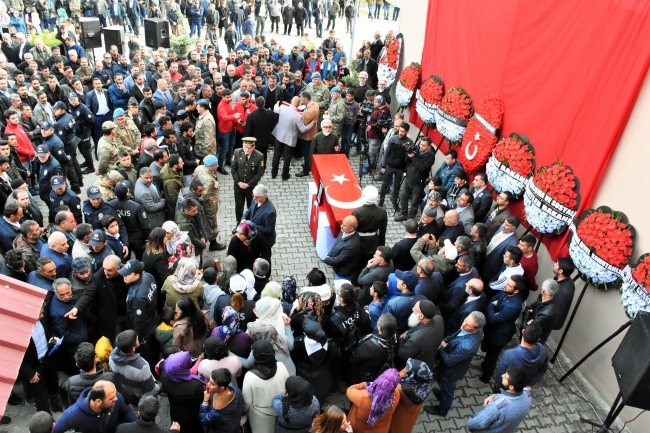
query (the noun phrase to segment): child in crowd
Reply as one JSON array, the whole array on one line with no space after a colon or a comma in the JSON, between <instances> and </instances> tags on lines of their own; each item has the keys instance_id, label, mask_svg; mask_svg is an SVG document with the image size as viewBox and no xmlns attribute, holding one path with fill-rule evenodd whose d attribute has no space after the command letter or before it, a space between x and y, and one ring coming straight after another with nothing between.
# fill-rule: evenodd
<instances>
[{"instance_id":1,"label":"child in crowd","mask_svg":"<svg viewBox=\"0 0 650 433\"><path fill-rule=\"evenodd\" d=\"M162 323L156 328L155 333L155 337L158 342L164 347L171 346L173 338L173 330L175 310L170 307L166 307L162 309L161 317Z\"/></svg>"},{"instance_id":2,"label":"child in crowd","mask_svg":"<svg viewBox=\"0 0 650 433\"><path fill-rule=\"evenodd\" d=\"M102 227L106 233L106 237L108 244L115 253L120 257L122 262L125 263L127 258L123 252L124 245L119 238L119 227L118 223L117 218L111 215L106 215L101 219Z\"/></svg>"}]
</instances>

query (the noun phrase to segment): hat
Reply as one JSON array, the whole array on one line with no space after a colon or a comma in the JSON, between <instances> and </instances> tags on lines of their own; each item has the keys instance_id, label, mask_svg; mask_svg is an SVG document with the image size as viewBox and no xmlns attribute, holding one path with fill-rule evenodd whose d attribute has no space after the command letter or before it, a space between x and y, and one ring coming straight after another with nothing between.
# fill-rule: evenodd
<instances>
[{"instance_id":1,"label":"hat","mask_svg":"<svg viewBox=\"0 0 650 433\"><path fill-rule=\"evenodd\" d=\"M39 145L36 150L38 156L45 156L49 153L49 149L48 146L44 145Z\"/></svg>"},{"instance_id":2,"label":"hat","mask_svg":"<svg viewBox=\"0 0 650 433\"><path fill-rule=\"evenodd\" d=\"M321 122L321 127L332 126L333 124L331 120L332 119L326 118Z\"/></svg>"},{"instance_id":3,"label":"hat","mask_svg":"<svg viewBox=\"0 0 650 433\"><path fill-rule=\"evenodd\" d=\"M382 96L380 95L375 97L374 101L380 103L378 104L383 104L384 100Z\"/></svg>"},{"instance_id":4,"label":"hat","mask_svg":"<svg viewBox=\"0 0 650 433\"><path fill-rule=\"evenodd\" d=\"M139 105L137 99L135 97L131 97L128 101L128 105L131 106L137 106Z\"/></svg>"},{"instance_id":5,"label":"hat","mask_svg":"<svg viewBox=\"0 0 650 433\"><path fill-rule=\"evenodd\" d=\"M53 109L60 109L67 110L67 109L66 105L62 102L60 101L58 101L54 104Z\"/></svg>"},{"instance_id":6,"label":"hat","mask_svg":"<svg viewBox=\"0 0 650 433\"><path fill-rule=\"evenodd\" d=\"M49 122L43 122L39 125L41 129L52 129L54 127L53 123Z\"/></svg>"},{"instance_id":7,"label":"hat","mask_svg":"<svg viewBox=\"0 0 650 433\"><path fill-rule=\"evenodd\" d=\"M385 79L379 79L378 82L378 84L382 84L387 85L387 80Z\"/></svg>"},{"instance_id":8,"label":"hat","mask_svg":"<svg viewBox=\"0 0 650 433\"><path fill-rule=\"evenodd\" d=\"M318 72L316 72L311 75L312 79L315 78L321 78L321 74Z\"/></svg>"},{"instance_id":9,"label":"hat","mask_svg":"<svg viewBox=\"0 0 650 433\"><path fill-rule=\"evenodd\" d=\"M107 174L109 178L113 181L117 183L122 182L124 179L122 175L116 170L110 170Z\"/></svg>"},{"instance_id":10,"label":"hat","mask_svg":"<svg viewBox=\"0 0 650 433\"><path fill-rule=\"evenodd\" d=\"M195 104L199 105L204 103L206 104L209 102L205 99L201 99L195 102L197 103Z\"/></svg>"},{"instance_id":11,"label":"hat","mask_svg":"<svg viewBox=\"0 0 650 433\"><path fill-rule=\"evenodd\" d=\"M74 259L73 258L71 266L73 271L79 273L81 273L86 271L90 269L90 265L87 258L82 257L78 257Z\"/></svg>"},{"instance_id":12,"label":"hat","mask_svg":"<svg viewBox=\"0 0 650 433\"><path fill-rule=\"evenodd\" d=\"M339 92L340 94L341 90L338 86L334 86L330 91L330 93Z\"/></svg>"},{"instance_id":13,"label":"hat","mask_svg":"<svg viewBox=\"0 0 650 433\"><path fill-rule=\"evenodd\" d=\"M247 287L245 278L240 274L237 273L230 276L230 290L234 293L241 293L245 291Z\"/></svg>"},{"instance_id":14,"label":"hat","mask_svg":"<svg viewBox=\"0 0 650 433\"><path fill-rule=\"evenodd\" d=\"M203 162L207 167L212 167L218 164L218 160L216 156L212 155L207 155L209 156L204 157Z\"/></svg>"},{"instance_id":15,"label":"hat","mask_svg":"<svg viewBox=\"0 0 650 433\"><path fill-rule=\"evenodd\" d=\"M53 189L55 189L62 188L64 183L64 178L61 176L53 176L50 180L51 185Z\"/></svg>"},{"instance_id":16,"label":"hat","mask_svg":"<svg viewBox=\"0 0 650 433\"><path fill-rule=\"evenodd\" d=\"M180 119L189 117L189 116L186 110L181 110L177 112L177 118Z\"/></svg>"},{"instance_id":17,"label":"hat","mask_svg":"<svg viewBox=\"0 0 650 433\"><path fill-rule=\"evenodd\" d=\"M423 211L423 214L429 217L436 217L437 215L437 210L433 206L427 205L426 205Z\"/></svg>"},{"instance_id":18,"label":"hat","mask_svg":"<svg viewBox=\"0 0 650 433\"><path fill-rule=\"evenodd\" d=\"M133 273L139 274L143 274L143 267L140 261L136 259L131 259L117 272L122 276L127 276Z\"/></svg>"},{"instance_id":19,"label":"hat","mask_svg":"<svg viewBox=\"0 0 650 433\"><path fill-rule=\"evenodd\" d=\"M102 129L115 129L116 126L114 122L110 121L104 121L102 125Z\"/></svg>"},{"instance_id":20,"label":"hat","mask_svg":"<svg viewBox=\"0 0 650 433\"><path fill-rule=\"evenodd\" d=\"M420 301L419 302L419 307L421 312L424 316L427 319L431 319L436 315L437 309L434 303L429 300L422 300Z\"/></svg>"},{"instance_id":21,"label":"hat","mask_svg":"<svg viewBox=\"0 0 650 433\"><path fill-rule=\"evenodd\" d=\"M403 281L406 285L410 291L413 291L417 285L419 280L416 274L411 271L407 271L395 270L395 274L398 279Z\"/></svg>"},{"instance_id":22,"label":"hat","mask_svg":"<svg viewBox=\"0 0 650 433\"><path fill-rule=\"evenodd\" d=\"M358 74L359 79L360 78L364 78L367 79L368 77L368 73L364 71L363 71Z\"/></svg>"},{"instance_id":23,"label":"hat","mask_svg":"<svg viewBox=\"0 0 650 433\"><path fill-rule=\"evenodd\" d=\"M243 145L250 143L250 146L254 146L257 140L256 138L252 137L245 137L243 138L242 139Z\"/></svg>"},{"instance_id":24,"label":"hat","mask_svg":"<svg viewBox=\"0 0 650 433\"><path fill-rule=\"evenodd\" d=\"M124 110L121 108L117 108L115 111L114 109L113 118L116 119L124 115Z\"/></svg>"},{"instance_id":25,"label":"hat","mask_svg":"<svg viewBox=\"0 0 650 433\"><path fill-rule=\"evenodd\" d=\"M106 240L106 236L104 231L100 229L97 229L92 232L90 239L88 243L91 247L95 246L99 246L103 245Z\"/></svg>"},{"instance_id":26,"label":"hat","mask_svg":"<svg viewBox=\"0 0 650 433\"><path fill-rule=\"evenodd\" d=\"M71 100L77 98L78 98L78 96L76 92L69 92L68 95L68 99Z\"/></svg>"},{"instance_id":27,"label":"hat","mask_svg":"<svg viewBox=\"0 0 650 433\"><path fill-rule=\"evenodd\" d=\"M117 198L126 198L127 196L128 190L128 186L125 184L120 182L115 186L114 190L114 194L115 194Z\"/></svg>"},{"instance_id":28,"label":"hat","mask_svg":"<svg viewBox=\"0 0 650 433\"><path fill-rule=\"evenodd\" d=\"M94 186L92 186L87 189L87 195L89 199L94 199L101 198L102 194L98 187Z\"/></svg>"},{"instance_id":29,"label":"hat","mask_svg":"<svg viewBox=\"0 0 650 433\"><path fill-rule=\"evenodd\" d=\"M363 200L364 198L365 203L375 204L377 201L379 196L377 188L375 186L369 185L364 188L362 194Z\"/></svg>"}]
</instances>

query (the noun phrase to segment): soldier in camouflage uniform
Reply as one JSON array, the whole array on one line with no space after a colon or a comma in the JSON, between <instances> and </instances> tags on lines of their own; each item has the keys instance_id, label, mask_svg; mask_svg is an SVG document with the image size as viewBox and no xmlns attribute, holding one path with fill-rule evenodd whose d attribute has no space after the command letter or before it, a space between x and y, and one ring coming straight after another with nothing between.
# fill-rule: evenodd
<instances>
[{"instance_id":1,"label":"soldier in camouflage uniform","mask_svg":"<svg viewBox=\"0 0 650 433\"><path fill-rule=\"evenodd\" d=\"M218 207L219 203L219 187L217 179L218 159L213 155L208 155L203 160L204 165L198 166L193 173L194 179L200 180L203 184L204 188L204 192L201 198L210 227L211 231L210 236L210 251L216 251L225 249L226 245L221 244L216 240L219 232L217 220Z\"/></svg>"},{"instance_id":2,"label":"soldier in camouflage uniform","mask_svg":"<svg viewBox=\"0 0 650 433\"><path fill-rule=\"evenodd\" d=\"M115 132L115 141L131 150L130 154L135 157L139 157L139 150L141 139L141 134L132 119L127 117L123 109L119 108L114 111L114 120L116 125Z\"/></svg>"},{"instance_id":3,"label":"soldier in camouflage uniform","mask_svg":"<svg viewBox=\"0 0 650 433\"><path fill-rule=\"evenodd\" d=\"M339 140L341 137L342 127L345 114L345 105L341 96L341 88L334 86L330 92L331 96L331 101L328 108L326 112L332 122L332 130L331 134L335 135Z\"/></svg>"},{"instance_id":4,"label":"soldier in camouflage uniform","mask_svg":"<svg viewBox=\"0 0 650 433\"><path fill-rule=\"evenodd\" d=\"M304 88L302 92L307 92L311 95L312 101L318 105L319 111L317 126L319 133L321 130L321 122L322 122L324 113L328 108L330 101L330 95L328 87L322 82L320 74L317 72L312 75L312 81Z\"/></svg>"},{"instance_id":5,"label":"soldier in camouflage uniform","mask_svg":"<svg viewBox=\"0 0 650 433\"><path fill-rule=\"evenodd\" d=\"M194 134L195 142L194 152L195 151L196 158L201 159L209 155L215 155L217 150L216 137L217 137L215 120L211 113L210 114L208 103L204 100L197 101L197 111L199 115L196 122Z\"/></svg>"},{"instance_id":6,"label":"soldier in camouflage uniform","mask_svg":"<svg viewBox=\"0 0 650 433\"><path fill-rule=\"evenodd\" d=\"M115 140L115 132L116 126L114 122L110 121L107 121L102 124L102 131L103 135L99 140L97 147L98 161L98 168L96 172L97 175L104 173L118 162L118 154L120 150L124 150L130 153L135 152Z\"/></svg>"}]
</instances>

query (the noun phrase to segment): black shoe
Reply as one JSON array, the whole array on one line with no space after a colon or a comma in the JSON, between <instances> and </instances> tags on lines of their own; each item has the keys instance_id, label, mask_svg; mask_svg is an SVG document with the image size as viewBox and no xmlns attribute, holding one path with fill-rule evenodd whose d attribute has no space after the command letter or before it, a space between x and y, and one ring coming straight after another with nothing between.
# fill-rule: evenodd
<instances>
[{"instance_id":1,"label":"black shoe","mask_svg":"<svg viewBox=\"0 0 650 433\"><path fill-rule=\"evenodd\" d=\"M405 221L408 219L406 214L404 213L399 213L395 216L394 221L398 222Z\"/></svg>"},{"instance_id":2,"label":"black shoe","mask_svg":"<svg viewBox=\"0 0 650 433\"><path fill-rule=\"evenodd\" d=\"M79 180L79 185L80 187L84 187L84 184L82 180Z\"/></svg>"},{"instance_id":3,"label":"black shoe","mask_svg":"<svg viewBox=\"0 0 650 433\"><path fill-rule=\"evenodd\" d=\"M301 172L295 174L296 177L304 177L309 176L309 175L308 171L307 173L301 171Z\"/></svg>"},{"instance_id":4,"label":"black shoe","mask_svg":"<svg viewBox=\"0 0 650 433\"><path fill-rule=\"evenodd\" d=\"M436 399L440 401L442 397L442 394L440 389L436 388L432 388L432 392L436 398Z\"/></svg>"},{"instance_id":5,"label":"black shoe","mask_svg":"<svg viewBox=\"0 0 650 433\"><path fill-rule=\"evenodd\" d=\"M215 240L211 240L210 243L209 251L220 251L226 249L226 245L222 244Z\"/></svg>"},{"instance_id":6,"label":"black shoe","mask_svg":"<svg viewBox=\"0 0 650 433\"><path fill-rule=\"evenodd\" d=\"M50 402L51 411L54 412L63 412L63 409L59 401L58 402L58 398L54 399L51 399Z\"/></svg>"},{"instance_id":7,"label":"black shoe","mask_svg":"<svg viewBox=\"0 0 650 433\"><path fill-rule=\"evenodd\" d=\"M71 189L77 194L81 194L81 190L79 186L73 186Z\"/></svg>"},{"instance_id":8,"label":"black shoe","mask_svg":"<svg viewBox=\"0 0 650 433\"><path fill-rule=\"evenodd\" d=\"M6 425L11 423L11 418L7 416L2 416L0 420L0 425Z\"/></svg>"},{"instance_id":9,"label":"black shoe","mask_svg":"<svg viewBox=\"0 0 650 433\"><path fill-rule=\"evenodd\" d=\"M277 178L277 174L278 173L274 174L271 175L272 179L276 179Z\"/></svg>"},{"instance_id":10,"label":"black shoe","mask_svg":"<svg viewBox=\"0 0 650 433\"><path fill-rule=\"evenodd\" d=\"M14 393L12 393L9 398L7 402L9 405L16 406L21 406L24 404L24 400Z\"/></svg>"},{"instance_id":11,"label":"black shoe","mask_svg":"<svg viewBox=\"0 0 650 433\"><path fill-rule=\"evenodd\" d=\"M291 177L291 175L289 174L286 176L282 176L282 180L284 181L288 181Z\"/></svg>"},{"instance_id":12,"label":"black shoe","mask_svg":"<svg viewBox=\"0 0 650 433\"><path fill-rule=\"evenodd\" d=\"M217 169L217 172L223 175L229 175L230 173L223 168L222 169L221 167Z\"/></svg>"},{"instance_id":13,"label":"black shoe","mask_svg":"<svg viewBox=\"0 0 650 433\"><path fill-rule=\"evenodd\" d=\"M479 377L479 380L485 384L489 384L490 378L488 377L486 377L482 375L482 376Z\"/></svg>"},{"instance_id":14,"label":"black shoe","mask_svg":"<svg viewBox=\"0 0 650 433\"><path fill-rule=\"evenodd\" d=\"M83 170L82 169L82 174L90 174L95 172L95 169L91 167L88 167Z\"/></svg>"},{"instance_id":15,"label":"black shoe","mask_svg":"<svg viewBox=\"0 0 650 433\"><path fill-rule=\"evenodd\" d=\"M445 418L447 414L443 414L440 409L439 406L435 406L429 405L428 406L424 406L424 410L428 413L433 415L438 416Z\"/></svg>"}]
</instances>

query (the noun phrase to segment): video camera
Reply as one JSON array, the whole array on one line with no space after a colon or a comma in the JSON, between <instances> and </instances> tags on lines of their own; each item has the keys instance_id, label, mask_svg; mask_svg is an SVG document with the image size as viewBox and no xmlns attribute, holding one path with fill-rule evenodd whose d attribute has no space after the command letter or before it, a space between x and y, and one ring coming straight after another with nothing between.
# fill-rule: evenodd
<instances>
[{"instance_id":1,"label":"video camera","mask_svg":"<svg viewBox=\"0 0 650 433\"><path fill-rule=\"evenodd\" d=\"M360 105L359 112L357 116L357 121L360 122L366 122L368 116L372 115L372 114L374 110L374 106L372 101L364 100Z\"/></svg>"}]
</instances>

